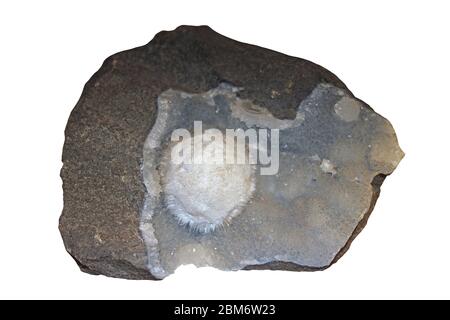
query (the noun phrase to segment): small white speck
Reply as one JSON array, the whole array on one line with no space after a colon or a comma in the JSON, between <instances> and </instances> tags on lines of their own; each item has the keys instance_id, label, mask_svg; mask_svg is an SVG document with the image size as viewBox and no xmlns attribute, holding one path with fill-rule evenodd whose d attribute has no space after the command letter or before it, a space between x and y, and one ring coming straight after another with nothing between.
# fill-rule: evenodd
<instances>
[{"instance_id":1,"label":"small white speck","mask_svg":"<svg viewBox=\"0 0 450 320\"><path fill-rule=\"evenodd\" d=\"M94 238L100 243L103 244L104 242L101 238L99 234L97 234L99 233L95 234Z\"/></svg>"},{"instance_id":2,"label":"small white speck","mask_svg":"<svg viewBox=\"0 0 450 320\"><path fill-rule=\"evenodd\" d=\"M327 159L323 159L320 165L320 169L321 168L323 172L331 174L333 177L337 172L334 165L331 161Z\"/></svg>"}]
</instances>

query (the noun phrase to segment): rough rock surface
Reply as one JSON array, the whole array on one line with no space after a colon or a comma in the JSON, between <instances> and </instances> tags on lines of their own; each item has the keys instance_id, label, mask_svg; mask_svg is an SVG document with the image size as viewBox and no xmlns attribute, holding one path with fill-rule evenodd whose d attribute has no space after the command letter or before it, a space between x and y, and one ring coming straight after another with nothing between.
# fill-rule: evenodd
<instances>
[{"instance_id":1,"label":"rough rock surface","mask_svg":"<svg viewBox=\"0 0 450 320\"><path fill-rule=\"evenodd\" d=\"M335 75L314 63L229 39L206 27L182 26L171 32L161 32L147 45L113 55L106 60L100 69L88 82L67 124L61 175L63 180L64 208L59 225L66 248L84 272L131 279L160 279L171 273L180 264L210 265L227 270L251 269L318 270L326 268L339 259L364 226L375 204L383 178L393 171L403 156L391 125L363 102L357 99ZM227 227L209 233L193 232L178 222L157 194L173 192L165 182L152 181L152 177L159 177L165 169L170 176L172 170L163 168L164 148L170 129L200 119L211 127L280 128L280 173L276 176L257 176L252 194ZM169 113L167 120L161 120L161 112L165 107ZM159 121L164 128L155 126Z\"/></svg>"}]
</instances>

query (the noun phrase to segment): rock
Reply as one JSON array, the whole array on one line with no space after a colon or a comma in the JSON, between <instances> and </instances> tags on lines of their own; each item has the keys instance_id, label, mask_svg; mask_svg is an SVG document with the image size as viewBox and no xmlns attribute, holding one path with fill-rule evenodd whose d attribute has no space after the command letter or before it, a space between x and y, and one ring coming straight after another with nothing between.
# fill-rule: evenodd
<instances>
[{"instance_id":1,"label":"rock","mask_svg":"<svg viewBox=\"0 0 450 320\"><path fill-rule=\"evenodd\" d=\"M163 279L182 264L208 265L225 270L259 269L304 270L323 270L338 260L364 226L375 204L383 178L393 172L403 156L391 124L362 101L356 98L336 76L323 68L308 61L232 40L222 36L207 27L182 26L171 32L161 32L147 45L110 56L88 83L67 124L61 175L63 180L64 208L60 221L60 229L67 250L85 272L129 279Z\"/></svg>"}]
</instances>

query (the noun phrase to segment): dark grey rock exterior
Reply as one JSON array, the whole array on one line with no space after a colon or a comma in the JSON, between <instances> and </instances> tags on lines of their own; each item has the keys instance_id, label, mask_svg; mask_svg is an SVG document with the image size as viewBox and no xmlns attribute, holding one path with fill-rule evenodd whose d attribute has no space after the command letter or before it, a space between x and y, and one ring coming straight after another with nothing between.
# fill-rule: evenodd
<instances>
[{"instance_id":1,"label":"dark grey rock exterior","mask_svg":"<svg viewBox=\"0 0 450 320\"><path fill-rule=\"evenodd\" d=\"M346 96L354 98L352 94L334 74L311 62L255 46L238 42L220 35L208 27L182 26L173 31L160 33L147 45L115 54L107 59L86 85L80 99L71 114L66 129L61 176L63 180L64 207L60 222L60 230L67 250L85 272L129 279L157 279L149 272L147 248L140 230L141 216L147 193L143 178L143 154L144 144L157 116L157 99L164 92L170 89L193 94L201 94L226 83L243 89L239 92L239 98L249 100L260 107L265 108L275 117L281 119L295 119L300 104L309 97L318 85L326 84L342 90ZM373 170L371 200L364 215L355 225L347 240L327 265L312 267L291 262L277 261L247 266L243 269L322 270L339 259L366 223L376 201L384 177L392 172L403 155L398 148L392 163L392 168L381 165ZM368 111L372 112L368 106L361 102Z\"/></svg>"}]
</instances>

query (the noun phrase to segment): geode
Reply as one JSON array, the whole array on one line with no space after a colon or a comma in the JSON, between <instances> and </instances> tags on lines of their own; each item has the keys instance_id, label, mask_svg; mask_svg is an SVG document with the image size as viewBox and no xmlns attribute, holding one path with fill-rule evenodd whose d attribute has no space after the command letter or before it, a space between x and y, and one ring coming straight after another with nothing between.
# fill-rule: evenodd
<instances>
[{"instance_id":1,"label":"geode","mask_svg":"<svg viewBox=\"0 0 450 320\"><path fill-rule=\"evenodd\" d=\"M182 26L173 31L159 33L149 44L111 56L88 82L67 123L61 175L63 180L64 204L60 227L66 249L84 272L128 279L163 279L182 265L209 266L224 270L272 269L277 270L323 270L338 261L364 226L375 204L384 178L393 172L403 156L391 124L362 101L355 97L334 74L311 62L226 38L207 27Z\"/></svg>"}]
</instances>

